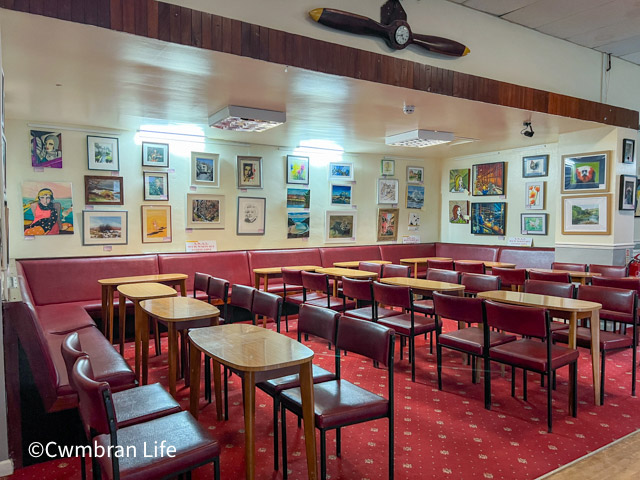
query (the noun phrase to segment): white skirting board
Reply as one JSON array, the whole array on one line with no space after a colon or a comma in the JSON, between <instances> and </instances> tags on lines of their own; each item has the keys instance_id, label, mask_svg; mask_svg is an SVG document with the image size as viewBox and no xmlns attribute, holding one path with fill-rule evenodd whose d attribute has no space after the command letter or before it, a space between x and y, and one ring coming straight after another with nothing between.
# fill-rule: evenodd
<instances>
[{"instance_id":1,"label":"white skirting board","mask_svg":"<svg viewBox=\"0 0 640 480\"><path fill-rule=\"evenodd\" d=\"M11 459L7 459L7 460L0 461L0 477L8 476L13 474L14 472L13 463Z\"/></svg>"}]
</instances>

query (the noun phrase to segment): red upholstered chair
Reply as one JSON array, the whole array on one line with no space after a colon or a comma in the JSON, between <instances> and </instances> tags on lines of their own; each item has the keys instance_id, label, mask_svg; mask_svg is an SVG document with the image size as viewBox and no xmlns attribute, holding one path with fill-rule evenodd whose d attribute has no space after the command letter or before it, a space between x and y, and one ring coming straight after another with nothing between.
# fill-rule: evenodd
<instances>
[{"instance_id":1,"label":"red upholstered chair","mask_svg":"<svg viewBox=\"0 0 640 480\"><path fill-rule=\"evenodd\" d=\"M388 265L384 265L382 278L401 277L410 277L411 270L410 266L390 264L386 264Z\"/></svg>"},{"instance_id":2,"label":"red upholstered chair","mask_svg":"<svg viewBox=\"0 0 640 480\"><path fill-rule=\"evenodd\" d=\"M355 307L355 302L349 301L344 302L339 298L331 295L328 275L320 273L301 271L304 298L305 298L304 304L308 304L327 308L338 311L346 309L350 309ZM319 294L316 298L311 299L307 296L311 292L315 292Z\"/></svg>"},{"instance_id":3,"label":"red upholstered chair","mask_svg":"<svg viewBox=\"0 0 640 480\"><path fill-rule=\"evenodd\" d=\"M374 298L377 304L403 308L406 313L389 317L381 318L377 318L377 323L392 328L400 336L408 339L409 347L409 360L411 364L411 369L412 381L415 382L415 336L435 331L436 327L436 323L435 319L416 315L413 304L413 295L410 287L383 284L374 280L373 284ZM402 351L403 343L401 343L401 359L402 357Z\"/></svg>"},{"instance_id":4,"label":"red upholstered chair","mask_svg":"<svg viewBox=\"0 0 640 480\"><path fill-rule=\"evenodd\" d=\"M555 282L570 283L570 273L554 272L541 272L533 270L529 270L529 279L534 280L546 281L551 282Z\"/></svg>"},{"instance_id":5,"label":"red upholstered chair","mask_svg":"<svg viewBox=\"0 0 640 480\"><path fill-rule=\"evenodd\" d=\"M536 280L526 280L524 287L524 292L529 293L559 297L564 298L575 298L575 285L571 283L564 283ZM550 330L553 332L567 328L567 323L552 321L550 324Z\"/></svg>"},{"instance_id":6,"label":"red upholstered chair","mask_svg":"<svg viewBox=\"0 0 640 480\"><path fill-rule=\"evenodd\" d=\"M581 272L587 272L587 264L566 263L558 262L553 262L550 269L563 270Z\"/></svg>"},{"instance_id":7,"label":"red upholstered chair","mask_svg":"<svg viewBox=\"0 0 640 480\"><path fill-rule=\"evenodd\" d=\"M603 276L608 277L615 277L619 278L628 276L627 270L627 266L595 265L590 263L589 268L589 272L594 273L599 273Z\"/></svg>"},{"instance_id":8,"label":"red upholstered chair","mask_svg":"<svg viewBox=\"0 0 640 480\"><path fill-rule=\"evenodd\" d=\"M435 281L459 284L460 277L460 273L452 270L431 269L427 271L426 279ZM414 301L414 310L425 315L434 315L433 301L430 297L425 299Z\"/></svg>"},{"instance_id":9,"label":"red upholstered chair","mask_svg":"<svg viewBox=\"0 0 640 480\"><path fill-rule=\"evenodd\" d=\"M550 341L549 317L546 309L504 304L491 301L485 301L485 327L484 331L485 343L484 357L485 361L485 408L491 410L491 375L490 362L494 361L512 366L512 396L515 396L515 368L522 368L525 372L523 379L524 400L527 401L527 379L526 372L530 370L543 374L552 379L552 373L566 365L570 366L573 379L573 394L571 400L573 416L577 416L577 360L579 356L579 351L554 345ZM504 331L528 337L541 338L542 342L528 338L524 338L493 347L489 347L489 335L491 327ZM547 400L548 432L552 433L552 388L547 388Z\"/></svg>"},{"instance_id":10,"label":"red upholstered chair","mask_svg":"<svg viewBox=\"0 0 640 480\"><path fill-rule=\"evenodd\" d=\"M436 331L438 387L442 391L442 347L466 353L472 356L472 382L476 384L476 370L477 358L483 356L484 336L482 329L470 326L474 324L483 324L484 318L483 300L476 298L446 295L435 291L433 295L434 309L438 321ZM516 340L516 336L492 331L488 333L490 346L496 346L508 342ZM441 323L444 318L465 323L471 328L465 328L446 333L442 333Z\"/></svg>"},{"instance_id":11,"label":"red upholstered chair","mask_svg":"<svg viewBox=\"0 0 640 480\"><path fill-rule=\"evenodd\" d=\"M195 272L194 277L194 281L193 294L194 298L198 298L198 292L202 292L205 296L207 291L209 280L211 277L211 275L205 273Z\"/></svg>"},{"instance_id":12,"label":"red upholstered chair","mask_svg":"<svg viewBox=\"0 0 640 480\"><path fill-rule=\"evenodd\" d=\"M218 444L202 426L187 411L172 414L126 427L119 426L114 405L114 400L108 383L94 381L90 361L86 356L77 360L72 370L72 378L79 396L79 409L82 422L93 452L99 449L116 452L115 448L121 448L127 453L132 446L138 454L120 457L114 454L91 457L94 468L94 478L105 478L109 479L130 478L159 479L176 476L211 462L214 464L214 479L220 479L219 460L220 449ZM153 456L143 455L146 446L163 444L174 447L171 456L163 455Z\"/></svg>"},{"instance_id":13,"label":"red upholstered chair","mask_svg":"<svg viewBox=\"0 0 640 480\"><path fill-rule=\"evenodd\" d=\"M521 291L526 279L526 268L519 269L505 268L493 267L491 273L496 276L500 277L501 281L501 288L516 291Z\"/></svg>"},{"instance_id":14,"label":"red upholstered chair","mask_svg":"<svg viewBox=\"0 0 640 480\"><path fill-rule=\"evenodd\" d=\"M373 281L369 279L354 279L343 277L343 301L346 304L347 299L353 299L356 303L354 309L347 309L343 310L344 315L365 320L373 321L377 318L383 318L403 313L401 311L378 307L376 313L375 308L373 292Z\"/></svg>"},{"instance_id":15,"label":"red upholstered chair","mask_svg":"<svg viewBox=\"0 0 640 480\"><path fill-rule=\"evenodd\" d=\"M364 356L388 369L388 393L387 398L368 391L341 378L337 369L338 379L314 385L314 408L315 426L320 430L321 468L321 479L326 479L326 431L336 429L336 446L337 456L341 457L341 428L351 425L383 418L389 418L389 464L388 479L394 479L394 378L393 374L394 356L394 331L376 323L349 317L341 316L338 322L336 345L336 356L340 358L340 349ZM300 388L285 390L281 395L282 434L283 450L283 478L287 479L286 452L286 410L291 410L299 419L302 415L301 395Z\"/></svg>"},{"instance_id":16,"label":"red upholstered chair","mask_svg":"<svg viewBox=\"0 0 640 480\"><path fill-rule=\"evenodd\" d=\"M228 314L230 318L225 318L225 323L232 323L238 321L243 321L247 318L240 317L239 313L242 311L251 315L253 299L256 289L252 287L238 284L234 284L231 288L231 297L229 301L229 306L233 307L232 312ZM249 318L253 322L255 319Z\"/></svg>"},{"instance_id":17,"label":"red upholstered chair","mask_svg":"<svg viewBox=\"0 0 640 480\"><path fill-rule=\"evenodd\" d=\"M227 316L227 307L229 300L229 282L228 280L215 277L210 277L207 290L206 289L208 303L222 307L222 316L219 320L220 324L224 322Z\"/></svg>"},{"instance_id":18,"label":"red upholstered chair","mask_svg":"<svg viewBox=\"0 0 640 480\"><path fill-rule=\"evenodd\" d=\"M454 267L455 271L461 272L481 274L485 274L486 271L484 262L454 262Z\"/></svg>"},{"instance_id":19,"label":"red upholstered chair","mask_svg":"<svg viewBox=\"0 0 640 480\"><path fill-rule=\"evenodd\" d=\"M461 273L460 283L465 286L465 296L475 296L480 292L498 290L500 290L501 284L500 276L487 275L468 273Z\"/></svg>"},{"instance_id":20,"label":"red upholstered chair","mask_svg":"<svg viewBox=\"0 0 640 480\"><path fill-rule=\"evenodd\" d=\"M253 323L256 324L256 317L263 317L263 327L266 327L267 318L273 319L278 333L280 332L280 316L281 316L283 300L280 296L272 293L256 290L253 300L252 309Z\"/></svg>"},{"instance_id":21,"label":"red upholstered chair","mask_svg":"<svg viewBox=\"0 0 640 480\"><path fill-rule=\"evenodd\" d=\"M433 268L436 269L450 270L454 270L454 264L453 260L428 260L427 263L427 271Z\"/></svg>"},{"instance_id":22,"label":"red upholstered chair","mask_svg":"<svg viewBox=\"0 0 640 480\"><path fill-rule=\"evenodd\" d=\"M637 330L638 321L637 310L637 290L597 286L583 286L578 289L577 299L603 304L600 313L600 320L619 322L632 326L632 336L601 330L600 335L601 371L601 379L600 400L604 405L605 364L605 357L607 353L626 348L632 348L632 396L635 396L636 386ZM577 346L591 348L591 332L589 328L577 327ZM554 340L564 343L568 343L568 329L554 332Z\"/></svg>"},{"instance_id":23,"label":"red upholstered chair","mask_svg":"<svg viewBox=\"0 0 640 480\"><path fill-rule=\"evenodd\" d=\"M302 292L302 279L301 270L297 269L283 268L281 270L282 274L283 288L283 308L285 315L285 328L288 333L288 313L287 303L297 307L303 303L304 303L305 299L312 300L322 298L322 295L315 292Z\"/></svg>"},{"instance_id":24,"label":"red upholstered chair","mask_svg":"<svg viewBox=\"0 0 640 480\"><path fill-rule=\"evenodd\" d=\"M591 280L591 285L596 286L600 286L624 289L631 290L636 290L640 298L640 278L628 278L606 277L593 277ZM639 313L640 311L640 304L639 306Z\"/></svg>"},{"instance_id":25,"label":"red upholstered chair","mask_svg":"<svg viewBox=\"0 0 640 480\"><path fill-rule=\"evenodd\" d=\"M383 269L383 265L378 263L366 262L359 262L359 266L358 269L360 270L367 271L375 273L377 273L379 279L380 277L381 279Z\"/></svg>"}]
</instances>

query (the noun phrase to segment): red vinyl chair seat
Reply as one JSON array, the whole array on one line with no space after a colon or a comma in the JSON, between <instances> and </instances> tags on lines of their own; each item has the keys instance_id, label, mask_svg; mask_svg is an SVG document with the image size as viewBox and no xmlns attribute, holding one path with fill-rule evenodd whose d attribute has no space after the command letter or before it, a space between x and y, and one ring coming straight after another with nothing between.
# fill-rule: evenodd
<instances>
[{"instance_id":1,"label":"red vinyl chair seat","mask_svg":"<svg viewBox=\"0 0 640 480\"><path fill-rule=\"evenodd\" d=\"M346 304L344 306L342 299L337 297L332 296L328 297L325 295L320 295L318 299L309 300L309 293L305 304L324 308L328 308L332 310L338 311L342 311L344 309L354 309L356 305L354 301L346 301Z\"/></svg>"},{"instance_id":2,"label":"red vinyl chair seat","mask_svg":"<svg viewBox=\"0 0 640 480\"><path fill-rule=\"evenodd\" d=\"M117 424L118 428L124 428L135 424L149 421L167 415L177 413L181 411L181 407L174 399L158 382L154 384L145 385L123 391L112 393L112 397L117 419Z\"/></svg>"},{"instance_id":3,"label":"red vinyl chair seat","mask_svg":"<svg viewBox=\"0 0 640 480\"><path fill-rule=\"evenodd\" d=\"M599 336L600 351L606 351L631 347L633 340L631 336L621 334L613 332L605 331L601 330ZM579 347L590 348L591 344L591 333L589 328L582 327L578 327L576 333L576 343ZM569 329L565 329L554 332L554 340L564 343L568 343L569 337Z\"/></svg>"},{"instance_id":4,"label":"red vinyl chair seat","mask_svg":"<svg viewBox=\"0 0 640 480\"><path fill-rule=\"evenodd\" d=\"M439 343L447 347L465 351L477 356L483 355L484 333L481 328L473 327L457 330L448 333L444 333L439 336ZM489 342L491 348L509 342L516 341L516 336L498 332L491 331Z\"/></svg>"},{"instance_id":5,"label":"red vinyl chair seat","mask_svg":"<svg viewBox=\"0 0 640 480\"><path fill-rule=\"evenodd\" d=\"M546 343L538 340L524 339L518 341L506 343L489 349L489 359L511 364L516 364L521 368L542 372L547 371L547 350ZM579 356L578 351L555 345L551 345L551 369L554 370L577 360Z\"/></svg>"},{"instance_id":6,"label":"red vinyl chair seat","mask_svg":"<svg viewBox=\"0 0 640 480\"><path fill-rule=\"evenodd\" d=\"M408 336L411 334L411 313L407 313L379 319L377 323L393 329L397 334ZM414 316L414 335L418 335L436 330L436 322L434 318L423 317L419 316Z\"/></svg>"},{"instance_id":7,"label":"red vinyl chair seat","mask_svg":"<svg viewBox=\"0 0 640 480\"><path fill-rule=\"evenodd\" d=\"M550 330L552 333L557 331L561 331L569 328L569 325L563 322L552 321L551 323L550 321Z\"/></svg>"},{"instance_id":8,"label":"red vinyl chair seat","mask_svg":"<svg viewBox=\"0 0 640 480\"><path fill-rule=\"evenodd\" d=\"M424 299L422 300L414 300L414 311L426 315L430 315L430 316L434 315L434 308L432 299Z\"/></svg>"},{"instance_id":9,"label":"red vinyl chair seat","mask_svg":"<svg viewBox=\"0 0 640 480\"><path fill-rule=\"evenodd\" d=\"M344 315L365 320L374 321L373 308L370 306L366 307L358 308L355 309L344 311ZM378 307L378 318L386 318L392 316L400 315L402 312L395 310Z\"/></svg>"},{"instance_id":10,"label":"red vinyl chair seat","mask_svg":"<svg viewBox=\"0 0 640 480\"><path fill-rule=\"evenodd\" d=\"M300 386L299 374L295 374L268 380L260 383L259 388L272 397L284 390L301 387ZM312 366L312 375L314 383L321 383L333 380L337 377L335 374L314 364Z\"/></svg>"},{"instance_id":11,"label":"red vinyl chair seat","mask_svg":"<svg viewBox=\"0 0 640 480\"><path fill-rule=\"evenodd\" d=\"M291 303L297 305L301 305L304 301L304 295L301 293L297 293L295 294L286 296L285 301L287 303ZM326 298L326 295L316 292L307 292L306 297L307 301L312 301L317 300L322 298Z\"/></svg>"}]
</instances>

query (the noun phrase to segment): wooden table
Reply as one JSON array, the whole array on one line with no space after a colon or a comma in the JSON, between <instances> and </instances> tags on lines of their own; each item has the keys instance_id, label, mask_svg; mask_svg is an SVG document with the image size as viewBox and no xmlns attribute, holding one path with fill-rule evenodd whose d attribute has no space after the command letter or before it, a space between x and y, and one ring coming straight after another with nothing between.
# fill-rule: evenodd
<instances>
[{"instance_id":1,"label":"wooden table","mask_svg":"<svg viewBox=\"0 0 640 480\"><path fill-rule=\"evenodd\" d=\"M510 304L546 308L551 316L569 320L569 348L576 349L576 336L577 320L590 317L592 368L594 396L594 403L600 406L600 354L599 345L600 321L599 312L602 307L600 303L551 296L499 290L478 293L478 297ZM569 383L571 389L573 384L571 377Z\"/></svg>"},{"instance_id":2,"label":"wooden table","mask_svg":"<svg viewBox=\"0 0 640 480\"><path fill-rule=\"evenodd\" d=\"M147 313L141 308L140 303L144 300L177 296L177 291L169 286L158 283L150 282L149 283L127 284L119 285L117 289L119 293L119 310L120 318L124 318L127 298L134 303L135 311L135 371L136 379L147 385L148 375L149 323ZM121 334L123 335L123 327L121 327ZM123 321L120 325L124 325Z\"/></svg>"},{"instance_id":3,"label":"wooden table","mask_svg":"<svg viewBox=\"0 0 640 480\"><path fill-rule=\"evenodd\" d=\"M212 357L214 378L217 418L222 421L220 364L230 367L240 374L243 379L246 467L246 479L253 479L255 475L255 383L299 372L301 388L308 475L308 479L317 479L314 409L314 398L312 372L313 351L299 342L273 331L250 325L240 324L231 324L219 326L195 329L188 333L191 342L190 365L190 410L194 417L198 417L201 359L201 351Z\"/></svg>"},{"instance_id":4,"label":"wooden table","mask_svg":"<svg viewBox=\"0 0 640 480\"><path fill-rule=\"evenodd\" d=\"M268 287L268 280L269 276L278 275L282 273L281 270L283 268L295 270L309 271L313 271L322 267L316 266L285 266L283 267L273 267L259 268L253 269L254 277L254 284L256 289L260 289L260 279L262 278L264 281L264 291L267 291Z\"/></svg>"},{"instance_id":5,"label":"wooden table","mask_svg":"<svg viewBox=\"0 0 640 480\"><path fill-rule=\"evenodd\" d=\"M98 280L102 288L102 314L104 333L111 343L113 343L113 333L114 303L113 294L118 285L153 282L158 283L168 283L174 286L179 284L181 296L186 296L186 281L189 275L176 273L174 274L164 274L110 278ZM120 333L120 353L123 354L124 346L124 332L125 316L119 311Z\"/></svg>"},{"instance_id":6,"label":"wooden table","mask_svg":"<svg viewBox=\"0 0 640 480\"><path fill-rule=\"evenodd\" d=\"M550 269L532 268L528 268L527 271L530 272L532 271L546 273L568 273L572 281L578 282L582 285L586 285L586 280L595 277L599 277L603 275L601 273L583 272L566 270L560 269Z\"/></svg>"},{"instance_id":7,"label":"wooden table","mask_svg":"<svg viewBox=\"0 0 640 480\"><path fill-rule=\"evenodd\" d=\"M315 271L318 273L326 274L334 279L333 288L333 296L338 296L338 281L343 277L358 279L376 279L378 275L374 272L365 271L347 268L338 268L335 267L331 268L320 268Z\"/></svg>"},{"instance_id":8,"label":"wooden table","mask_svg":"<svg viewBox=\"0 0 640 480\"><path fill-rule=\"evenodd\" d=\"M482 262L485 266L485 268L490 269L494 267L501 268L506 268L515 269L517 264L503 262L499 262L479 260L456 260L455 263L465 264L466 263L477 263Z\"/></svg>"},{"instance_id":9,"label":"wooden table","mask_svg":"<svg viewBox=\"0 0 640 480\"><path fill-rule=\"evenodd\" d=\"M213 325L218 325L218 320L220 313L219 309L209 303L190 297L165 297L140 301L140 307L147 315L166 322L168 327L168 351L169 383L170 393L175 399L176 393L177 362L178 352L177 331L190 328L189 323L199 320L212 319Z\"/></svg>"},{"instance_id":10,"label":"wooden table","mask_svg":"<svg viewBox=\"0 0 640 480\"><path fill-rule=\"evenodd\" d=\"M424 295L430 295L434 292L458 292L459 295L462 295L465 289L464 285L422 279L402 277L391 277L380 279L381 283L411 287L413 293Z\"/></svg>"},{"instance_id":11,"label":"wooden table","mask_svg":"<svg viewBox=\"0 0 640 480\"><path fill-rule=\"evenodd\" d=\"M390 264L393 262L382 260L361 260L357 261L350 261L334 262L332 266L339 268L359 268L359 265L361 262L377 264L383 265Z\"/></svg>"},{"instance_id":12,"label":"wooden table","mask_svg":"<svg viewBox=\"0 0 640 480\"><path fill-rule=\"evenodd\" d=\"M446 261L452 261L452 258L444 257L419 257L415 258L411 258L399 259L401 264L413 265L414 278L418 279L418 266L423 264L426 265L429 260Z\"/></svg>"}]
</instances>

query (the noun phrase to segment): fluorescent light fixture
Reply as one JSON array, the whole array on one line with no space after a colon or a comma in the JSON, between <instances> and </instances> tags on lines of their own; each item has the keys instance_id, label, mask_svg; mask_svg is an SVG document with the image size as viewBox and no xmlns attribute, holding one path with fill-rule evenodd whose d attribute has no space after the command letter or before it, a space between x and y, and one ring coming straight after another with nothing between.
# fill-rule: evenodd
<instances>
[{"instance_id":1,"label":"fluorescent light fixture","mask_svg":"<svg viewBox=\"0 0 640 480\"><path fill-rule=\"evenodd\" d=\"M409 147L416 147L421 148L451 142L454 138L454 134L449 132L445 132L425 130L414 130L411 131L386 137L385 142L387 145Z\"/></svg>"},{"instance_id":2,"label":"fluorescent light fixture","mask_svg":"<svg viewBox=\"0 0 640 480\"><path fill-rule=\"evenodd\" d=\"M247 107L235 106L230 105L214 114L209 117L209 125L218 129L246 132L261 132L280 125L286 121L286 113L284 112L265 110Z\"/></svg>"}]
</instances>

